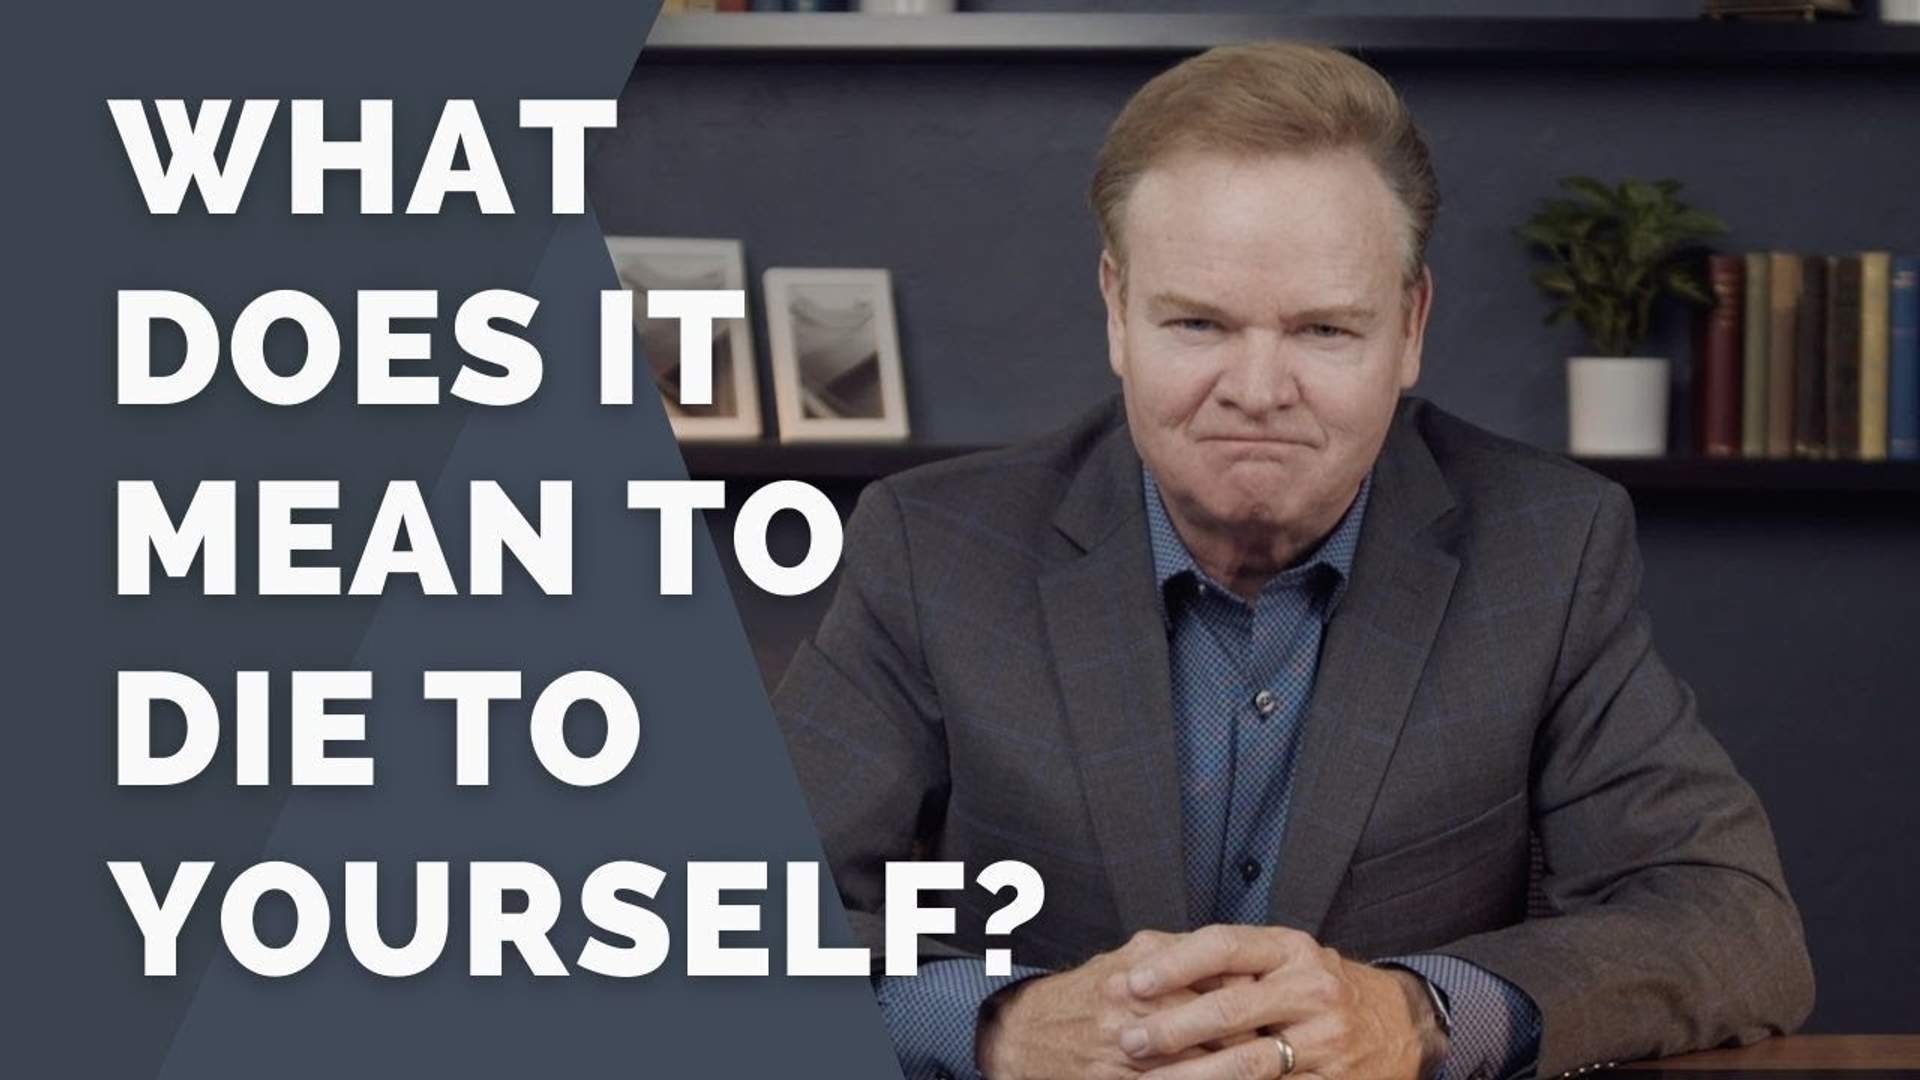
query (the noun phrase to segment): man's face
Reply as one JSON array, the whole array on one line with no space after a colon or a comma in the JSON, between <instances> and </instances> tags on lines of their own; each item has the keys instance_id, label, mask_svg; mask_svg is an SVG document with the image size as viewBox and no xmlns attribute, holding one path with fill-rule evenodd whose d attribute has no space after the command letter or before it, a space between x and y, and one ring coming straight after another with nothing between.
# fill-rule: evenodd
<instances>
[{"instance_id":1,"label":"man's face","mask_svg":"<svg viewBox=\"0 0 1920 1080\"><path fill-rule=\"evenodd\" d=\"M1160 163L1141 176L1123 207L1121 229L1126 253L1125 286L1110 255L1101 260L1101 287L1107 304L1110 365L1121 379L1131 435L1177 518L1210 532L1252 536L1274 528L1329 527L1359 484L1383 442L1400 390L1415 383L1432 286L1426 273L1412 291L1404 287L1406 214L1372 164L1356 150L1249 158L1187 153Z\"/></svg>"}]
</instances>

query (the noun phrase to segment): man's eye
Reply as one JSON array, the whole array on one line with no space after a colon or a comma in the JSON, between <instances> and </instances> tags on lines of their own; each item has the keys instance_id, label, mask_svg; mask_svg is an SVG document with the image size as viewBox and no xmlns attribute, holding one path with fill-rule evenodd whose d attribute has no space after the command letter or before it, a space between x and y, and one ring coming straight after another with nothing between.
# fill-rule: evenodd
<instances>
[{"instance_id":1,"label":"man's eye","mask_svg":"<svg viewBox=\"0 0 1920 1080\"><path fill-rule=\"evenodd\" d=\"M1218 324L1211 319L1201 318L1181 318L1172 320L1167 325L1179 330L1199 332L1206 332L1217 329Z\"/></svg>"},{"instance_id":2,"label":"man's eye","mask_svg":"<svg viewBox=\"0 0 1920 1080\"><path fill-rule=\"evenodd\" d=\"M1330 324L1312 324L1305 329L1311 336L1331 338L1350 335L1350 331L1344 328Z\"/></svg>"}]
</instances>

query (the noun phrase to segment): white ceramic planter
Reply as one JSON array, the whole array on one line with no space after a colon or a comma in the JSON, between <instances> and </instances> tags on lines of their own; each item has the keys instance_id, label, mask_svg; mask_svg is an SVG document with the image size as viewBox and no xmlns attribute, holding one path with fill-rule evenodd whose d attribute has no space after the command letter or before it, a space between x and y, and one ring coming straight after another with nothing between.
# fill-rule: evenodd
<instances>
[{"instance_id":1,"label":"white ceramic planter","mask_svg":"<svg viewBox=\"0 0 1920 1080\"><path fill-rule=\"evenodd\" d=\"M1891 23L1920 23L1920 0L1880 0L1880 21Z\"/></svg>"},{"instance_id":2,"label":"white ceramic planter","mask_svg":"<svg viewBox=\"0 0 1920 1080\"><path fill-rule=\"evenodd\" d=\"M1670 371L1669 359L1656 357L1570 357L1567 362L1569 417L1569 451L1577 456L1661 456L1666 453Z\"/></svg>"},{"instance_id":3,"label":"white ceramic planter","mask_svg":"<svg viewBox=\"0 0 1920 1080\"><path fill-rule=\"evenodd\" d=\"M955 0L861 0L856 9L864 13L879 14L941 14L954 12L956 8Z\"/></svg>"}]
</instances>

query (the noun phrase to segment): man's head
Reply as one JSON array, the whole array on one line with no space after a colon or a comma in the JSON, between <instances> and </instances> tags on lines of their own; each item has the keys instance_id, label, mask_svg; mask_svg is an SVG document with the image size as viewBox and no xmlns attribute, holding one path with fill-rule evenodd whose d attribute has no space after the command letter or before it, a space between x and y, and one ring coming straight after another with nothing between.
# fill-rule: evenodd
<instances>
[{"instance_id":1,"label":"man's head","mask_svg":"<svg viewBox=\"0 0 1920 1080\"><path fill-rule=\"evenodd\" d=\"M1274 533L1315 537L1333 525L1378 453L1401 389L1414 384L1433 288L1424 253L1439 197L1425 146L1398 97L1377 71L1337 51L1289 42L1215 49L1173 68L1142 87L1115 121L1099 156L1090 194L1106 242L1099 273L1107 305L1110 362L1122 381L1133 438L1182 528L1256 544Z\"/></svg>"}]
</instances>

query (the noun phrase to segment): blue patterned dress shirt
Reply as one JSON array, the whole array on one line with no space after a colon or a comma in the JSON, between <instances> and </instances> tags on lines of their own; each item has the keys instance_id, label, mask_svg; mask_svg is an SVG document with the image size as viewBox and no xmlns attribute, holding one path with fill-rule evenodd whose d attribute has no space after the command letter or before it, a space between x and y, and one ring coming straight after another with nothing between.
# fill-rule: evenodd
<instances>
[{"instance_id":1,"label":"blue patterned dress shirt","mask_svg":"<svg viewBox=\"0 0 1920 1080\"><path fill-rule=\"evenodd\" d=\"M1170 680L1179 754L1187 894L1193 923L1266 924L1273 872L1287 818L1302 717L1317 673L1322 631L1346 588L1371 487L1369 474L1343 518L1312 554L1268 581L1251 604L1207 576L1180 540L1149 471L1143 470L1143 493L1153 561L1169 638ZM880 978L875 992L908 1080L976 1077L974 1043L979 1005L997 989L1045 971L1017 965L1010 976L989 978L978 960L943 960L923 964L917 976ZM1464 960L1434 953L1379 959L1412 970L1438 989L1452 1020L1451 1048L1438 1080L1496 1080L1530 1073L1537 1056L1540 1017L1532 1000L1510 983Z\"/></svg>"}]
</instances>

